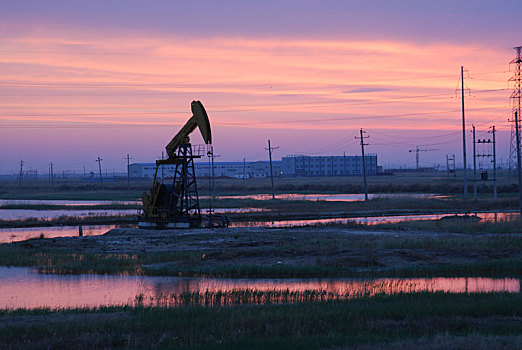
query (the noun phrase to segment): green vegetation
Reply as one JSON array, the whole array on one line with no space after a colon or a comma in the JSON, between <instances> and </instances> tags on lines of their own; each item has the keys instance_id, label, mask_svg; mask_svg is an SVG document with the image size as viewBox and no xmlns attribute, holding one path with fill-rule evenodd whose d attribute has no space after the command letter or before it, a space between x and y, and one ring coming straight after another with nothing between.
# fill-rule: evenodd
<instances>
[{"instance_id":1,"label":"green vegetation","mask_svg":"<svg viewBox=\"0 0 522 350\"><path fill-rule=\"evenodd\" d=\"M82 217L78 216L73 216L63 215L59 217L50 219L34 218L30 218L19 220L0 220L0 228L15 228L38 227L67 226L90 225L108 225L115 224L122 225L137 224L137 215L99 215Z\"/></svg>"},{"instance_id":2,"label":"green vegetation","mask_svg":"<svg viewBox=\"0 0 522 350\"><path fill-rule=\"evenodd\" d=\"M515 199L503 199L496 201L485 199L475 202L466 203L458 199L376 198L366 202L301 201L293 200L267 200L263 201L248 199L221 199L213 202L213 208L259 208L267 211L239 213L226 213L235 222L244 221L300 220L311 219L393 215L448 213L465 212L469 210L496 210L503 211L515 209L517 204ZM29 205L21 203L16 205L2 206L2 209L62 210L65 214L60 217L49 220L45 219L30 218L22 220L0 220L0 227L30 227L84 224L85 225L131 223L137 223L137 215L103 215L83 217L68 216L64 205ZM101 210L136 209L136 205L108 204L96 206L75 206L66 208L77 210ZM490 232L501 231L508 227L516 228L516 224L499 221L499 228ZM455 224L442 223L435 225L442 230ZM489 232L485 225L477 224L476 227L485 227L481 232ZM204 209L208 204L206 200L202 200L201 204ZM406 224L403 229L407 229Z\"/></svg>"},{"instance_id":3,"label":"green vegetation","mask_svg":"<svg viewBox=\"0 0 522 350\"><path fill-rule=\"evenodd\" d=\"M25 199L116 200L135 200L141 198L142 192L150 189L152 179L132 179L128 190L126 178L121 178L115 182L105 183L102 190L97 182L85 182L80 179L56 179L55 185L51 188L47 180L32 180L19 187L16 180L4 180L0 182L0 198L9 199ZM430 172L424 173L411 172L407 173L397 173L387 176L369 176L368 181L369 193L402 193L400 192L455 194L460 196L463 188L461 176L448 178L444 172ZM327 177L275 178L275 185L276 192L281 193L363 193L362 177L351 176L349 177ZM270 179L225 179L217 178L216 182L216 195L234 195L264 193L270 193L271 189ZM518 190L515 179L509 179L506 171L498 171L498 192L500 197L507 196L515 197ZM492 197L492 185L489 181L486 185L479 183L479 193L481 197ZM208 180L200 179L197 184L201 195L208 195ZM473 188L470 183L470 194Z\"/></svg>"},{"instance_id":4,"label":"green vegetation","mask_svg":"<svg viewBox=\"0 0 522 350\"><path fill-rule=\"evenodd\" d=\"M0 245L0 265L5 266L29 266L37 268L41 273L65 273L70 274L91 273L114 274L126 273L129 274L141 274L137 256L128 254L116 254L74 253L61 250L38 250L6 245Z\"/></svg>"},{"instance_id":5,"label":"green vegetation","mask_svg":"<svg viewBox=\"0 0 522 350\"><path fill-rule=\"evenodd\" d=\"M144 273L148 275L167 276L196 276L218 278L339 278L398 277L467 276L490 276L494 277L505 276L522 276L522 259L497 259L497 260L479 263L451 264L394 268L383 269L373 265L373 261L368 261L364 269L351 266L344 267L318 264L285 266L273 265L241 265L223 264L215 266L200 266L194 267L178 266L144 267Z\"/></svg>"},{"instance_id":6,"label":"green vegetation","mask_svg":"<svg viewBox=\"0 0 522 350\"><path fill-rule=\"evenodd\" d=\"M351 300L336 300L318 292L250 291L207 294L187 293L173 303L149 307L139 297L133 306L64 310L0 310L0 348L35 349L69 349L72 343L77 349L236 348L306 349L355 347L363 349L381 348L406 350L429 347L434 349L463 348L483 349L522 348L522 293L462 294L425 293L370 297ZM286 229L251 228L220 230L158 231L119 229L102 236L38 239L0 245L0 265L33 267L42 273L75 274L83 273L247 278L334 277L398 277L469 276L520 277L522 269L522 226L519 220L500 220L496 223L457 219L418 221L370 226L353 223ZM370 193L443 193L451 196L437 199L405 198L376 198L368 202L341 202L281 200L219 199L212 202L215 208L250 207L269 209L263 212L231 214L233 220L256 221L372 216L415 213L464 212L475 210L510 210L518 208L515 186L501 173L499 184L499 201L491 200L490 187L481 190L479 200L466 202L461 199L462 181L440 173L418 174L370 177L369 186ZM123 178L119 183L107 183L104 189L76 180L59 180L52 189L45 183L28 183L20 188L16 183L0 182L0 199L138 200L150 185L149 181L132 181L129 191ZM276 178L276 193L362 193L362 180L356 177L336 178ZM137 216L68 217L63 206L22 204L5 208L47 210L64 210L64 216L53 220L0 221L0 226L9 227L135 223ZM270 179L217 179L216 195L269 193ZM113 203L72 209L128 209L136 206ZM226 304L230 299L232 304L249 302L262 304L206 307L190 304ZM208 195L207 181L200 181L200 195ZM295 304L276 304L282 302L299 302Z\"/></svg>"},{"instance_id":7,"label":"green vegetation","mask_svg":"<svg viewBox=\"0 0 522 350\"><path fill-rule=\"evenodd\" d=\"M135 306L131 307L108 307L93 309L55 310L28 310L0 311L0 347L23 349L68 349L72 344L79 349L101 349L110 348L133 349L172 348L195 349L229 349L233 348L272 349L300 348L305 349L348 347L408 349L415 349L424 344L436 349L454 348L456 344L472 345L478 343L478 349L518 348L522 343L521 330L522 294L493 293L489 294L437 294L420 293L373 297L346 301L312 302L276 305L244 305L229 307L208 308L197 306L173 308Z\"/></svg>"},{"instance_id":8,"label":"green vegetation","mask_svg":"<svg viewBox=\"0 0 522 350\"><path fill-rule=\"evenodd\" d=\"M439 232L464 233L495 233L499 234L508 233L518 233L522 232L522 222L518 217L511 220L485 221L477 221L472 219L460 218L455 218L436 220L424 220L379 224L370 227L379 230L414 231Z\"/></svg>"},{"instance_id":9,"label":"green vegetation","mask_svg":"<svg viewBox=\"0 0 522 350\"><path fill-rule=\"evenodd\" d=\"M328 227L295 229L291 231L291 235L283 234L278 230L260 230L248 232L234 230L175 236L158 236L152 237L151 243L137 241L136 239L147 239L146 233L139 233L135 236L125 234L77 238L35 239L17 243L0 245L0 265L13 266L31 266L44 273L76 274L83 273L113 274L117 273L177 276L197 276L239 278L276 277L308 277L439 276L519 276L522 269L522 236L516 234L474 235L395 233L391 234L353 233L337 232ZM156 251L154 242L161 242L161 249Z\"/></svg>"}]
</instances>

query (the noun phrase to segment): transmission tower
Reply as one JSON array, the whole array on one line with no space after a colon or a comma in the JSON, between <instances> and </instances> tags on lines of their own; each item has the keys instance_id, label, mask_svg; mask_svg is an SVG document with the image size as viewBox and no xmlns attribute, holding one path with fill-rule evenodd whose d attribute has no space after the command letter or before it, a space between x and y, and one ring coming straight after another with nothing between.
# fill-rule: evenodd
<instances>
[{"instance_id":1,"label":"transmission tower","mask_svg":"<svg viewBox=\"0 0 522 350\"><path fill-rule=\"evenodd\" d=\"M455 178L457 176L456 171L456 161L455 154L451 155L446 155L447 161L447 176L449 179L451 173Z\"/></svg>"},{"instance_id":2,"label":"transmission tower","mask_svg":"<svg viewBox=\"0 0 522 350\"><path fill-rule=\"evenodd\" d=\"M510 97L512 105L512 114L513 118L509 121L514 122L514 116L516 112L520 118L521 104L522 76L522 46L514 47L516 51L516 57L509 63L514 65L514 75L508 80L513 83L513 91ZM511 136L510 149L508 163L508 174L510 178L517 166L517 147L516 140L517 136L516 131L520 135L520 130L515 130L516 128L514 124L512 124L511 131Z\"/></svg>"},{"instance_id":3,"label":"transmission tower","mask_svg":"<svg viewBox=\"0 0 522 350\"><path fill-rule=\"evenodd\" d=\"M514 122L511 126L510 141L510 147L508 159L508 178L511 178L516 171L517 164L516 143L515 124L514 126ZM512 121L514 120L509 120Z\"/></svg>"}]
</instances>

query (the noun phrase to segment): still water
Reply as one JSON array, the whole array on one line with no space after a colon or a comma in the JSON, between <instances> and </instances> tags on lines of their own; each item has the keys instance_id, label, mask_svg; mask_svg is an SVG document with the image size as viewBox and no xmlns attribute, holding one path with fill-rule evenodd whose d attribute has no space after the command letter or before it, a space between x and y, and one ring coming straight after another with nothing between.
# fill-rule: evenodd
<instances>
[{"instance_id":1,"label":"still water","mask_svg":"<svg viewBox=\"0 0 522 350\"><path fill-rule=\"evenodd\" d=\"M341 218L327 218L317 219L295 220L258 221L231 222L229 227L273 227L277 228L288 227L294 227L327 224L337 223L341 224L346 223L354 223L370 225L375 225L389 223L394 223L411 221L430 220L437 220L449 216L459 216L463 217L466 214L444 213L436 214L422 214L408 215L386 216L359 217ZM519 212L479 212L473 214L485 221L497 222L498 221L506 221L520 218Z\"/></svg>"},{"instance_id":2,"label":"still water","mask_svg":"<svg viewBox=\"0 0 522 350\"><path fill-rule=\"evenodd\" d=\"M385 216L375 217L333 218L298 220L260 221L231 222L229 227L272 227L276 228L305 226L337 223L342 224L351 222L369 225L374 225L386 223L393 223L409 221L426 220L434 220L449 216L456 215L453 213L438 213L440 214L420 215ZM0 229L0 243L6 243L40 237L42 234L45 238L78 236L79 230L78 226L54 226L50 227L14 228L4 228ZM485 212L481 213L474 213L484 221L490 221L492 222L504 220L519 219L519 212ZM83 233L85 236L96 235L101 235L105 233L116 226L112 225L83 225ZM216 210L217 213L224 212L222 213L232 212L232 209L236 209L240 212L250 208L231 208L226 211ZM458 214L461 216L465 214Z\"/></svg>"},{"instance_id":3,"label":"still water","mask_svg":"<svg viewBox=\"0 0 522 350\"><path fill-rule=\"evenodd\" d=\"M45 275L39 274L28 268L0 267L0 309L31 308L68 308L119 305L156 305L174 307L185 305L195 305L216 306L238 304L251 304L284 303L327 300L341 300L385 294L430 292L463 293L478 293L497 292L520 293L520 280L515 278L419 278L399 279L383 278L362 280L364 279L219 279L197 278L130 276L77 275Z\"/></svg>"},{"instance_id":4,"label":"still water","mask_svg":"<svg viewBox=\"0 0 522 350\"><path fill-rule=\"evenodd\" d=\"M26 240L32 238L36 238L42 235L44 238L65 237L79 236L79 226L55 226L53 227L40 227L18 228L4 228L0 229L0 243L7 243ZM112 229L118 227L115 225L90 225L82 227L83 236L89 236L102 235Z\"/></svg>"},{"instance_id":5,"label":"still water","mask_svg":"<svg viewBox=\"0 0 522 350\"><path fill-rule=\"evenodd\" d=\"M107 205L141 205L141 201L121 201L99 200L27 200L5 199L0 199L0 206L9 205L54 205L79 206L84 206Z\"/></svg>"},{"instance_id":6,"label":"still water","mask_svg":"<svg viewBox=\"0 0 522 350\"><path fill-rule=\"evenodd\" d=\"M58 218L63 216L70 217L78 217L83 218L101 216L114 216L137 215L137 209L91 210L43 210L21 209L4 209L0 208L0 220L9 220L7 221L23 220L31 218L47 220ZM211 209L215 213L239 213L262 212L272 211L270 209L258 208L246 208L221 208ZM206 210L202 210L203 214Z\"/></svg>"},{"instance_id":7,"label":"still water","mask_svg":"<svg viewBox=\"0 0 522 350\"><path fill-rule=\"evenodd\" d=\"M0 206L7 205L65 205L73 207L76 206L114 205L136 205L138 206L142 204L141 200L125 201L95 200L28 200L0 199ZM364 201L364 194L309 194L288 193L284 194L277 194L276 199L297 200L320 201ZM436 194L395 193L390 193L386 194L369 194L369 199L384 198L446 198L448 197ZM216 196L217 199L242 199L265 200L272 200L272 194L250 194L252 195L222 196ZM209 199L209 196L200 196L201 199Z\"/></svg>"},{"instance_id":8,"label":"still water","mask_svg":"<svg viewBox=\"0 0 522 350\"><path fill-rule=\"evenodd\" d=\"M277 194L275 199L292 200L317 201L339 201L343 202L364 201L364 194L301 194L292 193L288 194ZM432 199L434 198L439 199L445 198L449 197L435 194L424 194L402 193L391 193L389 194L369 194L368 199L389 198L417 198ZM251 195L223 196L217 196L216 199L242 199L265 200L272 200L272 194L253 194ZM200 197L204 199L209 197Z\"/></svg>"},{"instance_id":9,"label":"still water","mask_svg":"<svg viewBox=\"0 0 522 350\"><path fill-rule=\"evenodd\" d=\"M52 219L64 216L69 217L78 217L82 218L100 216L114 216L137 215L137 209L109 210L39 210L17 209L0 209L0 220L22 220L30 218L41 219Z\"/></svg>"}]
</instances>

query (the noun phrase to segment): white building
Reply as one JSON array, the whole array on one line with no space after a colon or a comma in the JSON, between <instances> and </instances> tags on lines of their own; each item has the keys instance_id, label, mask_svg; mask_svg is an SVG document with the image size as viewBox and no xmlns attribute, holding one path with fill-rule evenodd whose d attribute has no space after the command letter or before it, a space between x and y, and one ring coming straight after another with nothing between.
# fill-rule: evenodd
<instances>
[{"instance_id":1,"label":"white building","mask_svg":"<svg viewBox=\"0 0 522 350\"><path fill-rule=\"evenodd\" d=\"M270 176L270 165L268 161L259 161L257 162L214 162L214 177L245 178L265 178ZM156 163L134 163L129 166L130 176L136 178L153 178L156 170ZM196 177L209 177L211 174L208 162L194 162ZM167 165L163 165L158 168L158 177L161 178L173 177L175 166L173 163ZM282 166L281 161L273 161L272 164L274 176L282 176Z\"/></svg>"},{"instance_id":2,"label":"white building","mask_svg":"<svg viewBox=\"0 0 522 350\"><path fill-rule=\"evenodd\" d=\"M312 156L297 155L293 156L287 156L282 158L282 171L285 176L338 176L363 175L363 167L362 156ZM367 175L376 175L378 171L377 158L377 154L365 154L366 172Z\"/></svg>"}]
</instances>

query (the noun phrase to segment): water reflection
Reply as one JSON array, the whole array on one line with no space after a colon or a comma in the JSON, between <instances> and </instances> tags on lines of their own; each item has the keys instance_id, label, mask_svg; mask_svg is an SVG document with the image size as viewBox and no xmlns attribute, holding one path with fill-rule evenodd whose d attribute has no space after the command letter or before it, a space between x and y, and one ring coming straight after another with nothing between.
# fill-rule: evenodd
<instances>
[{"instance_id":1,"label":"water reflection","mask_svg":"<svg viewBox=\"0 0 522 350\"><path fill-rule=\"evenodd\" d=\"M31 238L35 238L43 236L44 238L65 237L73 237L79 235L79 226L57 226L55 227L41 227L19 228L6 228L0 229L0 243L7 243L26 240ZM115 225L88 225L82 227L83 235L86 236L90 236L101 235L112 229L118 227Z\"/></svg>"},{"instance_id":2,"label":"water reflection","mask_svg":"<svg viewBox=\"0 0 522 350\"><path fill-rule=\"evenodd\" d=\"M49 219L58 218L63 216L70 217L78 217L82 218L100 216L113 216L134 215L138 214L136 209L108 210L38 210L16 209L0 209L0 220L22 220L30 218L43 219Z\"/></svg>"},{"instance_id":3,"label":"water reflection","mask_svg":"<svg viewBox=\"0 0 522 350\"><path fill-rule=\"evenodd\" d=\"M0 206L7 205L56 205L79 206L112 205L141 205L141 200L127 201L95 200L26 200L0 199ZM277 199L296 200L321 201L364 201L364 194L309 194L287 193L276 195ZM387 193L385 194L369 194L369 199L388 198L436 198L440 199L449 197L436 194L395 193ZM215 196L218 199L242 199L265 200L272 200L272 194L252 194L248 195ZM209 196L200 196L201 199L209 199Z\"/></svg>"},{"instance_id":4,"label":"water reflection","mask_svg":"<svg viewBox=\"0 0 522 350\"><path fill-rule=\"evenodd\" d=\"M360 201L364 201L364 194L304 194L288 193L286 194L277 194L276 199L293 200L318 201L341 201L345 202ZM389 194L369 194L368 199L391 198L418 198L431 199L435 198L438 199L447 198L449 197L435 194L425 194L403 193L391 193ZM265 200L272 200L272 194L253 194L251 195L223 196L217 196L216 199L242 199ZM209 197L201 197L205 199Z\"/></svg>"},{"instance_id":5,"label":"water reflection","mask_svg":"<svg viewBox=\"0 0 522 350\"><path fill-rule=\"evenodd\" d=\"M366 280L344 279L219 279L194 278L86 275L67 276L55 275L40 275L27 268L14 268L0 267L0 308L39 308L43 307L58 308L90 307L114 305L158 305L172 307L187 305L216 306L247 303L253 304L282 303L327 300L341 300L374 296L378 294L414 293L423 292L470 293L503 292L520 293L520 280L512 278L429 278L394 279L385 278Z\"/></svg>"},{"instance_id":6,"label":"water reflection","mask_svg":"<svg viewBox=\"0 0 522 350\"><path fill-rule=\"evenodd\" d=\"M43 210L17 209L0 209L0 220L9 220L7 221L23 220L31 218L47 220L63 217L78 217L83 218L101 216L114 216L137 215L137 209L114 209L108 210L104 209L96 210ZM258 208L253 208L245 207L243 208L220 208L212 209L213 212L218 213L239 213L262 212L268 212L272 209Z\"/></svg>"},{"instance_id":7,"label":"water reflection","mask_svg":"<svg viewBox=\"0 0 522 350\"><path fill-rule=\"evenodd\" d=\"M217 213L245 213L264 212L268 212L272 211L272 209L260 208L242 207L244 208L212 208L212 212ZM205 212L205 209L201 211Z\"/></svg>"},{"instance_id":8,"label":"water reflection","mask_svg":"<svg viewBox=\"0 0 522 350\"><path fill-rule=\"evenodd\" d=\"M236 222L231 222L229 227L258 227L262 226L269 227L294 227L337 223L342 224L353 223L371 225L412 221L429 220L436 220L448 217L463 217L469 214L440 213L438 214L421 214L409 215L387 216L354 217L350 218L327 218L317 219L295 220L260 221ZM520 218L520 214L516 212L479 212L471 214L485 221L495 222L502 221L507 221Z\"/></svg>"},{"instance_id":9,"label":"water reflection","mask_svg":"<svg viewBox=\"0 0 522 350\"><path fill-rule=\"evenodd\" d=\"M439 219L453 214L443 213L445 214L419 215L410 215L378 217L335 218L299 220L261 221L237 222L231 222L229 227L293 227L334 223L340 223L340 224L352 222L363 224L372 225L387 223L395 223L404 221L431 220ZM6 243L39 237L42 235L46 238L78 236L78 226L55 226L52 227L12 228L4 228L0 229L0 243ZM477 213L478 218L479 216L484 221L507 221L519 218L519 214L514 212L496 212L494 213ZM101 235L113 228L118 227L113 225L86 225L82 227L85 236ZM215 212L220 213L241 212L242 209L249 210L251 208L229 208L232 210L216 210Z\"/></svg>"},{"instance_id":10,"label":"water reflection","mask_svg":"<svg viewBox=\"0 0 522 350\"><path fill-rule=\"evenodd\" d=\"M4 199L0 199L0 206L9 205L56 205L79 206L84 206L107 205L136 205L141 204L141 201L123 201L101 200L24 200Z\"/></svg>"}]
</instances>

